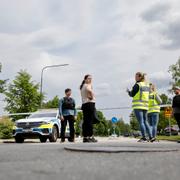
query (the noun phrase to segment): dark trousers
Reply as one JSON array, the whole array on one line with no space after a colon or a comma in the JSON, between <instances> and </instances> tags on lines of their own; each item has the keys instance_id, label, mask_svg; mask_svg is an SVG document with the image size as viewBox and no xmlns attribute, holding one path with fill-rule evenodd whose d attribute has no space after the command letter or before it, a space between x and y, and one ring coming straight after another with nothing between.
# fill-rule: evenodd
<instances>
[{"instance_id":1,"label":"dark trousers","mask_svg":"<svg viewBox=\"0 0 180 180\"><path fill-rule=\"evenodd\" d=\"M75 121L74 116L70 115L68 116L64 116L64 121L61 120L61 139L63 139L64 141L65 137L65 132L67 124L67 121L69 123L70 133L70 138L68 139L73 140L75 135L74 122Z\"/></svg>"},{"instance_id":2,"label":"dark trousers","mask_svg":"<svg viewBox=\"0 0 180 180\"><path fill-rule=\"evenodd\" d=\"M83 117L83 123L82 127L83 131L83 137L89 137L93 136L93 123L94 117L95 107L95 103L86 103L82 105Z\"/></svg>"},{"instance_id":3,"label":"dark trousers","mask_svg":"<svg viewBox=\"0 0 180 180\"><path fill-rule=\"evenodd\" d=\"M174 116L176 120L179 127L179 132L180 130L180 113L175 113Z\"/></svg>"}]
</instances>

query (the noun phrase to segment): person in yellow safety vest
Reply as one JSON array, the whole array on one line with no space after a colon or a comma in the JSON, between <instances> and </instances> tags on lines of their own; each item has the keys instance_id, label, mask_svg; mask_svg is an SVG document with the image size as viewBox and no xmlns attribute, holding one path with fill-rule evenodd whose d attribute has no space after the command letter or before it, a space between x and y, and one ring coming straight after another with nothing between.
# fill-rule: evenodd
<instances>
[{"instance_id":1,"label":"person in yellow safety vest","mask_svg":"<svg viewBox=\"0 0 180 180\"><path fill-rule=\"evenodd\" d=\"M149 137L149 141L153 140L152 139L152 136L150 128L148 121L147 116L149 101L149 83L145 81L147 80L145 78L146 74L141 72L137 72L135 76L135 78L136 82L131 91L128 88L127 91L130 97L133 97L132 106L134 113L139 123L142 136L142 138L137 142L147 142L148 140L146 137L146 131Z\"/></svg>"},{"instance_id":2,"label":"person in yellow safety vest","mask_svg":"<svg viewBox=\"0 0 180 180\"><path fill-rule=\"evenodd\" d=\"M150 87L149 102L148 119L149 124L150 124L152 136L152 140L150 141L156 141L157 131L157 127L159 120L160 106L158 105L162 104L162 101L156 90L155 85L154 85L150 83Z\"/></svg>"}]
</instances>

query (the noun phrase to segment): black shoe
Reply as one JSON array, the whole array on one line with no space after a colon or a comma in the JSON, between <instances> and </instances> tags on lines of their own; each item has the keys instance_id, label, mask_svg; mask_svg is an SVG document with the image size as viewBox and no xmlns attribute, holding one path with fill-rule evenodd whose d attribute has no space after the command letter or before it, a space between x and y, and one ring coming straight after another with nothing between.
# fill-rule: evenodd
<instances>
[{"instance_id":1,"label":"black shoe","mask_svg":"<svg viewBox=\"0 0 180 180\"><path fill-rule=\"evenodd\" d=\"M176 142L179 143L180 143L180 139L179 141Z\"/></svg>"},{"instance_id":2,"label":"black shoe","mask_svg":"<svg viewBox=\"0 0 180 180\"><path fill-rule=\"evenodd\" d=\"M97 143L99 141L97 140L93 137L88 139L93 143Z\"/></svg>"},{"instance_id":3,"label":"black shoe","mask_svg":"<svg viewBox=\"0 0 180 180\"><path fill-rule=\"evenodd\" d=\"M156 141L156 138L150 138L150 140L149 141L153 143L154 142Z\"/></svg>"},{"instance_id":4,"label":"black shoe","mask_svg":"<svg viewBox=\"0 0 180 180\"><path fill-rule=\"evenodd\" d=\"M60 143L64 143L65 141L65 139L61 139Z\"/></svg>"},{"instance_id":5,"label":"black shoe","mask_svg":"<svg viewBox=\"0 0 180 180\"><path fill-rule=\"evenodd\" d=\"M90 143L90 142L89 138L85 137L83 139L83 143Z\"/></svg>"},{"instance_id":6,"label":"black shoe","mask_svg":"<svg viewBox=\"0 0 180 180\"><path fill-rule=\"evenodd\" d=\"M144 142L142 143L147 142L149 141L145 138L142 138L137 141L139 142Z\"/></svg>"},{"instance_id":7,"label":"black shoe","mask_svg":"<svg viewBox=\"0 0 180 180\"><path fill-rule=\"evenodd\" d=\"M90 138L89 136L88 138L86 137L84 138L83 139L83 143L97 143L98 141L93 137Z\"/></svg>"}]
</instances>

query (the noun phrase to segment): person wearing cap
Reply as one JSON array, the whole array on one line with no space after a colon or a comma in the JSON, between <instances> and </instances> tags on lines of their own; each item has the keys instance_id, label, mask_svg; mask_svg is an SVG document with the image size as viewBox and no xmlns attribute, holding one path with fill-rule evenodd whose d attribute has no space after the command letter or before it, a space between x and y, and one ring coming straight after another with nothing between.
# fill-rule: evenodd
<instances>
[{"instance_id":1,"label":"person wearing cap","mask_svg":"<svg viewBox=\"0 0 180 180\"><path fill-rule=\"evenodd\" d=\"M152 136L148 121L147 116L149 100L149 84L146 80L145 75L146 77L146 74L141 72L137 72L135 76L135 78L136 82L131 91L128 88L127 91L130 97L133 97L132 106L135 115L139 123L142 136L142 138L137 142L148 142L148 140L146 137L146 131L149 137L149 141L153 140L152 139Z\"/></svg>"},{"instance_id":2,"label":"person wearing cap","mask_svg":"<svg viewBox=\"0 0 180 180\"><path fill-rule=\"evenodd\" d=\"M173 89L174 89L175 96L174 96L172 104L174 118L176 119L179 129L180 131L180 87L179 86L175 86ZM177 142L180 143L180 141Z\"/></svg>"},{"instance_id":3,"label":"person wearing cap","mask_svg":"<svg viewBox=\"0 0 180 180\"><path fill-rule=\"evenodd\" d=\"M160 97L157 92L154 84L150 83L150 87L149 102L148 117L148 121L150 125L152 136L151 142L152 142L156 141L157 131L157 127L159 120L160 106L158 105L162 104L162 101Z\"/></svg>"}]
</instances>

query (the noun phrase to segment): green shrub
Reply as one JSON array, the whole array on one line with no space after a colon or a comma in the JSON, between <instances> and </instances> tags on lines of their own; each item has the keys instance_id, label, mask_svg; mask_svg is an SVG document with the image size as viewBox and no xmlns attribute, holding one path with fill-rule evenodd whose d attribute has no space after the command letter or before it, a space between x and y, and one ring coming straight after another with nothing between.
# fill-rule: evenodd
<instances>
[{"instance_id":1,"label":"green shrub","mask_svg":"<svg viewBox=\"0 0 180 180\"><path fill-rule=\"evenodd\" d=\"M13 128L14 123L7 117L3 117L1 118L0 119L0 139L7 139L12 138L12 134Z\"/></svg>"}]
</instances>

